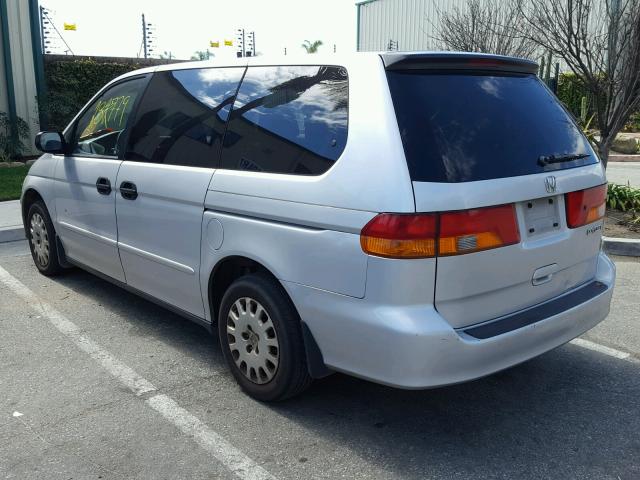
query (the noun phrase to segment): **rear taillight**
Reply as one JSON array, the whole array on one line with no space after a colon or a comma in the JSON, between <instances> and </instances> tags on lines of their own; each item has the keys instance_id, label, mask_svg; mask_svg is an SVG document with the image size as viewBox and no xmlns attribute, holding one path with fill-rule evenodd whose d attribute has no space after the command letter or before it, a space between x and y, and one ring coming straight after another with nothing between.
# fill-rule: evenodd
<instances>
[{"instance_id":1,"label":"rear taillight","mask_svg":"<svg viewBox=\"0 0 640 480\"><path fill-rule=\"evenodd\" d=\"M438 255L444 256L464 254L519 243L520 239L514 205L499 206L452 212L421 214L380 214L373 218L361 231L361 245L364 252L373 255L391 258L426 258Z\"/></svg>"},{"instance_id":2,"label":"rear taillight","mask_svg":"<svg viewBox=\"0 0 640 480\"><path fill-rule=\"evenodd\" d=\"M443 256L470 253L519 243L520 237L514 205L504 205L494 207L474 209L462 211L440 213L439 246L438 255Z\"/></svg>"},{"instance_id":3,"label":"rear taillight","mask_svg":"<svg viewBox=\"0 0 640 480\"><path fill-rule=\"evenodd\" d=\"M360 240L363 251L373 255L392 258L422 258L435 256L436 240L436 226L437 216L433 214L392 214L384 213L376 216L362 229Z\"/></svg>"},{"instance_id":4,"label":"rear taillight","mask_svg":"<svg viewBox=\"0 0 640 480\"><path fill-rule=\"evenodd\" d=\"M565 201L567 224L569 228L576 228L599 220L603 218L605 214L606 205L607 185L605 184L599 186L579 191L572 192L565 194Z\"/></svg>"}]
</instances>

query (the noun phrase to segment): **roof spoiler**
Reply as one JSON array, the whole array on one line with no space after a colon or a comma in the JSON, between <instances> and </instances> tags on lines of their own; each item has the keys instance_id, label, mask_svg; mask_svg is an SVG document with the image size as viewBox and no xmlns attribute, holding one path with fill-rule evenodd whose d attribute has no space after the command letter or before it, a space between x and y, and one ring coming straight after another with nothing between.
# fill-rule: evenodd
<instances>
[{"instance_id":1,"label":"roof spoiler","mask_svg":"<svg viewBox=\"0 0 640 480\"><path fill-rule=\"evenodd\" d=\"M468 70L534 74L538 72L538 63L527 59L497 55L458 52L424 53L404 53L389 52L380 54L386 70Z\"/></svg>"}]
</instances>

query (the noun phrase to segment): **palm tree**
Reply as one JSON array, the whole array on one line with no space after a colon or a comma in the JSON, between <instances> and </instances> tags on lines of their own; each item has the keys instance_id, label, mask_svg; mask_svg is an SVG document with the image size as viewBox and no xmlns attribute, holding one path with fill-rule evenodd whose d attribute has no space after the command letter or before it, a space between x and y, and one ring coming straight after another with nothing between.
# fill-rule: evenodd
<instances>
[{"instance_id":1,"label":"palm tree","mask_svg":"<svg viewBox=\"0 0 640 480\"><path fill-rule=\"evenodd\" d=\"M317 40L313 42L308 41L310 40L305 40L302 46L306 51L308 53L317 53L318 49L324 43L320 40Z\"/></svg>"},{"instance_id":2,"label":"palm tree","mask_svg":"<svg viewBox=\"0 0 640 480\"><path fill-rule=\"evenodd\" d=\"M209 60L213 55L208 49L205 51L197 51L191 56L191 60L198 60L200 61L205 60Z\"/></svg>"}]
</instances>

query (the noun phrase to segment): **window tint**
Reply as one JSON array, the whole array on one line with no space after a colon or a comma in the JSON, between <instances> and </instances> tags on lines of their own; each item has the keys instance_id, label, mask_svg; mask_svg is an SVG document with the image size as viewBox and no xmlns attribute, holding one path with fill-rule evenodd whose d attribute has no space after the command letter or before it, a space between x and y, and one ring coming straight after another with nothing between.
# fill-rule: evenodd
<instances>
[{"instance_id":1,"label":"window tint","mask_svg":"<svg viewBox=\"0 0 640 480\"><path fill-rule=\"evenodd\" d=\"M340 67L320 67L284 66L280 67L250 67L244 78L231 114L222 157L222 168L306 175L316 175L327 171L343 152L347 138L348 84L346 69Z\"/></svg>"},{"instance_id":2,"label":"window tint","mask_svg":"<svg viewBox=\"0 0 640 480\"><path fill-rule=\"evenodd\" d=\"M71 143L73 154L85 156L117 157L122 149L123 132L127 124L128 119L137 98L140 94L146 80L142 78L138 78L115 85L108 90L86 110L78 120L75 126Z\"/></svg>"},{"instance_id":3,"label":"window tint","mask_svg":"<svg viewBox=\"0 0 640 480\"><path fill-rule=\"evenodd\" d=\"M552 93L533 75L489 75L425 73L427 72L388 72L389 84L411 177L415 181L442 182L462 182L524 175L596 163L598 158L591 156L573 161L542 166L538 162L539 156L592 153L586 139Z\"/></svg>"},{"instance_id":4,"label":"window tint","mask_svg":"<svg viewBox=\"0 0 640 480\"><path fill-rule=\"evenodd\" d=\"M221 142L224 134L225 123L244 68L207 68L159 72L154 75L140 104L131 133L126 159L147 162L215 168L219 159Z\"/></svg>"}]
</instances>

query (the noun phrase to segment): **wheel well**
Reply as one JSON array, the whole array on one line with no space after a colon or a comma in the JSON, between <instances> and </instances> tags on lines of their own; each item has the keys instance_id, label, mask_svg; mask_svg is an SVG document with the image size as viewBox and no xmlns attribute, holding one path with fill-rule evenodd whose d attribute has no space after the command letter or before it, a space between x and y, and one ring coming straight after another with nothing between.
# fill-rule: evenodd
<instances>
[{"instance_id":1,"label":"wheel well","mask_svg":"<svg viewBox=\"0 0 640 480\"><path fill-rule=\"evenodd\" d=\"M37 201L42 201L44 204L44 201L40 194L35 190L30 188L30 189L26 190L23 196L22 203L22 213L23 221L25 220L28 212L31 205Z\"/></svg>"},{"instance_id":2,"label":"wheel well","mask_svg":"<svg viewBox=\"0 0 640 480\"><path fill-rule=\"evenodd\" d=\"M220 261L214 268L209 280L208 289L212 323L216 323L222 298L230 285L237 279L244 275L259 272L270 277L279 283L277 277L261 264L249 258L240 256L231 256ZM321 378L332 373L326 366L320 349L307 325L301 320L301 325L309 374L314 378ZM285 290L288 299L293 303Z\"/></svg>"},{"instance_id":3,"label":"wheel well","mask_svg":"<svg viewBox=\"0 0 640 480\"><path fill-rule=\"evenodd\" d=\"M261 272L277 281L277 279L269 270L259 263L246 257L238 256L231 256L220 261L214 268L209 280L209 289L210 305L212 321L216 323L222 298L230 285L237 279L247 274Z\"/></svg>"}]
</instances>

